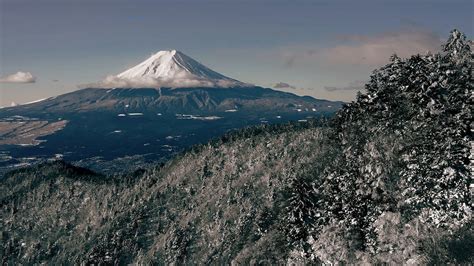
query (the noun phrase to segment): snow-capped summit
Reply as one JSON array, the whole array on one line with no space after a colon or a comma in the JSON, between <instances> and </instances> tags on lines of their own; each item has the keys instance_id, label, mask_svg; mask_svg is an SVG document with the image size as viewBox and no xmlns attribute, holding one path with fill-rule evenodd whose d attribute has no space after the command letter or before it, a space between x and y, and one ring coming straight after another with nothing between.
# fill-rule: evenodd
<instances>
[{"instance_id":1,"label":"snow-capped summit","mask_svg":"<svg viewBox=\"0 0 474 266\"><path fill-rule=\"evenodd\" d=\"M104 82L115 83L119 83L118 88L122 85L129 87L182 87L200 86L209 87L220 87L241 86L245 84L233 79L225 76L214 71L181 52L176 50L166 50L157 52L141 63L115 76L110 77Z\"/></svg>"}]
</instances>

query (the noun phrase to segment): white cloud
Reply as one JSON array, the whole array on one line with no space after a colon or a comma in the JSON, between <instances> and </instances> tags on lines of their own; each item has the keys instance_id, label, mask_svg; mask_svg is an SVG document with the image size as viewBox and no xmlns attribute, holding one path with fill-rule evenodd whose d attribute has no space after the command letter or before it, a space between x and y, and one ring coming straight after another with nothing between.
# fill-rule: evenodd
<instances>
[{"instance_id":1,"label":"white cloud","mask_svg":"<svg viewBox=\"0 0 474 266\"><path fill-rule=\"evenodd\" d=\"M198 87L225 87L246 86L250 86L250 84L246 84L236 81L215 79L217 80L203 79L191 75L183 76L178 76L170 79L149 77L131 78L123 78L113 75L108 76L102 81L95 83L80 85L81 88L87 87L104 88L158 88L162 87L175 88Z\"/></svg>"},{"instance_id":2,"label":"white cloud","mask_svg":"<svg viewBox=\"0 0 474 266\"><path fill-rule=\"evenodd\" d=\"M0 83L32 83L36 82L36 77L35 77L29 72L25 72L19 71L15 73L8 75L4 77L0 78Z\"/></svg>"}]
</instances>

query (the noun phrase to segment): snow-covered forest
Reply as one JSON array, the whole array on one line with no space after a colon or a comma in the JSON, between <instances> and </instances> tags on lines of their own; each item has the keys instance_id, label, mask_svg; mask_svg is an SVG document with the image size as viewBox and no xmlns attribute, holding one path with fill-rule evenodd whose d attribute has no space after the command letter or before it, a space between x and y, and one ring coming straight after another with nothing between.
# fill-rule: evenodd
<instances>
[{"instance_id":1,"label":"snow-covered forest","mask_svg":"<svg viewBox=\"0 0 474 266\"><path fill-rule=\"evenodd\" d=\"M374 71L358 99L342 108L333 119L253 127L230 133L205 145L195 146L166 163L124 175L105 176L59 161L10 172L0 182L0 214L1 230L0 255L3 264L155 264L353 264L474 264L474 235L472 227L472 160L473 54L471 50L472 43L459 31L453 29L441 53L420 55L404 58L393 55L387 65Z\"/></svg>"}]
</instances>

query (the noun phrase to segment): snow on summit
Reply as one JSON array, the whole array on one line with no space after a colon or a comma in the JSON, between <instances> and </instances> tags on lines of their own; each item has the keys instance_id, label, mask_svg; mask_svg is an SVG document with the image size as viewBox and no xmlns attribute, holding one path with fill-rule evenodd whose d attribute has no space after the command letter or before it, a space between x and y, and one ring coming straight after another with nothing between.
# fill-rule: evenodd
<instances>
[{"instance_id":1,"label":"snow on summit","mask_svg":"<svg viewBox=\"0 0 474 266\"><path fill-rule=\"evenodd\" d=\"M125 78L151 77L158 78L172 78L181 77L190 74L200 78L214 80L233 80L212 70L203 65L181 52L174 50L168 51L161 51L153 55L143 62L117 75L118 77Z\"/></svg>"},{"instance_id":2,"label":"snow on summit","mask_svg":"<svg viewBox=\"0 0 474 266\"><path fill-rule=\"evenodd\" d=\"M244 86L245 84L214 71L181 52L176 50L166 50L157 52L144 61L133 67L115 76L110 76L105 79L103 83L106 87L125 87L130 88L153 87L169 87L173 88L184 87L221 87Z\"/></svg>"}]
</instances>

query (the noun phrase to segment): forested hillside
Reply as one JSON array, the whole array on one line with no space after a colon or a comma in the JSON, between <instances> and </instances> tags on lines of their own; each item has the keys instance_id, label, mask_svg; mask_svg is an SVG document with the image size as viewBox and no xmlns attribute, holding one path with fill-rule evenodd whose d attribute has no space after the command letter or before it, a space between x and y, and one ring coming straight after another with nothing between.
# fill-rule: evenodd
<instances>
[{"instance_id":1,"label":"forested hillside","mask_svg":"<svg viewBox=\"0 0 474 266\"><path fill-rule=\"evenodd\" d=\"M269 263L284 260L287 249L285 221L290 181L303 173L327 164L324 154L330 152L324 144L325 130L309 123L298 125L253 128L225 137L211 144L198 147L162 166L128 177L105 178L75 167L59 162L10 173L2 185L3 256L9 261L34 262L48 261L54 264L67 261L80 262L112 262L207 263L265 261Z\"/></svg>"},{"instance_id":2,"label":"forested hillside","mask_svg":"<svg viewBox=\"0 0 474 266\"><path fill-rule=\"evenodd\" d=\"M12 264L20 263L169 264L254 264L315 263L466 264L473 263L474 237L472 226L472 111L472 53L465 35L453 30L441 54L417 55L407 59L392 57L390 63L374 72L363 93L352 103L347 105L330 121L312 121L274 126L259 126L228 134L208 144L196 146L164 164L127 175L105 176L61 162L54 162L10 173L0 182L2 238L0 250L3 263Z\"/></svg>"}]
</instances>

